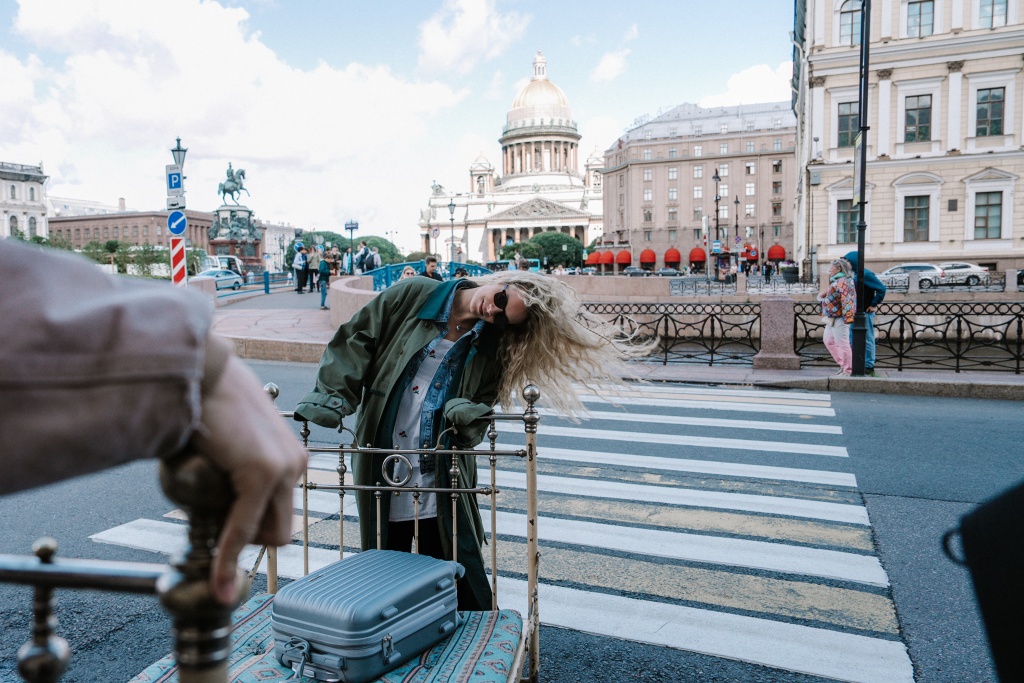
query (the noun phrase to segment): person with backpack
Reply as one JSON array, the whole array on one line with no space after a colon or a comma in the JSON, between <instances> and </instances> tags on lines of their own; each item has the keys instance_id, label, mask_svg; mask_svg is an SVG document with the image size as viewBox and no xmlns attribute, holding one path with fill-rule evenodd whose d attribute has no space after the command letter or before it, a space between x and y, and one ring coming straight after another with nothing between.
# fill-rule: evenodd
<instances>
[{"instance_id":1,"label":"person with backpack","mask_svg":"<svg viewBox=\"0 0 1024 683\"><path fill-rule=\"evenodd\" d=\"M355 256L355 268L357 274L367 271L367 265L366 260L369 256L370 252L366 242L361 240L360 247Z\"/></svg>"},{"instance_id":2,"label":"person with backpack","mask_svg":"<svg viewBox=\"0 0 1024 683\"><path fill-rule=\"evenodd\" d=\"M331 264L325 257L319 261L318 268L318 285L320 289L321 298L320 305L320 310L328 310L326 303L326 299L331 273Z\"/></svg>"},{"instance_id":3,"label":"person with backpack","mask_svg":"<svg viewBox=\"0 0 1024 683\"><path fill-rule=\"evenodd\" d=\"M875 313L885 297L887 289L885 284L870 270L865 267L863 271L864 277L864 301L857 300L857 311L865 313L866 333L865 356L864 371L866 376L878 377L874 369L876 361L876 338L874 326ZM858 251L850 251L844 257L852 266L855 285L857 280ZM853 346L853 329L851 325L850 332L850 342Z\"/></svg>"},{"instance_id":4,"label":"person with backpack","mask_svg":"<svg viewBox=\"0 0 1024 683\"><path fill-rule=\"evenodd\" d=\"M382 259L379 253L378 247L373 247L372 252L369 256L366 261L367 270L374 270L383 266Z\"/></svg>"}]
</instances>

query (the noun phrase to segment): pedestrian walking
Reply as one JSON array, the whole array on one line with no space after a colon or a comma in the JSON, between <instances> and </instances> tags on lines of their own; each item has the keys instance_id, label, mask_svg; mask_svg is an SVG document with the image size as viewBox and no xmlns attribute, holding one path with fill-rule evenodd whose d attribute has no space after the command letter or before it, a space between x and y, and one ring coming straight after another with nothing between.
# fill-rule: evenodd
<instances>
[{"instance_id":1,"label":"pedestrian walking","mask_svg":"<svg viewBox=\"0 0 1024 683\"><path fill-rule=\"evenodd\" d=\"M852 352L849 335L849 327L853 322L856 300L851 264L844 258L838 258L830 263L828 287L817 297L822 306L823 321L825 325L824 336L824 344L831 355L840 367L839 374L849 376L852 371Z\"/></svg>"},{"instance_id":2,"label":"pedestrian walking","mask_svg":"<svg viewBox=\"0 0 1024 683\"><path fill-rule=\"evenodd\" d=\"M319 265L322 259L323 246L318 245L312 248L308 256L309 284L309 291L312 292L316 289L319 289L318 274L319 276Z\"/></svg>"},{"instance_id":3,"label":"pedestrian walking","mask_svg":"<svg viewBox=\"0 0 1024 683\"><path fill-rule=\"evenodd\" d=\"M305 247L300 247L293 260L293 269L295 273L296 291L301 294L306 286L308 275L308 259Z\"/></svg>"},{"instance_id":4,"label":"pedestrian walking","mask_svg":"<svg viewBox=\"0 0 1024 683\"><path fill-rule=\"evenodd\" d=\"M773 267L769 262L764 265L764 280L766 285L770 284L772 275Z\"/></svg>"},{"instance_id":5,"label":"pedestrian walking","mask_svg":"<svg viewBox=\"0 0 1024 683\"><path fill-rule=\"evenodd\" d=\"M875 312L886 296L887 287L870 269L864 268L864 301L857 301L857 310L864 313L866 326L865 365L865 376L877 376L875 371L876 355L876 336L874 326ZM855 287L857 278L858 255L857 251L849 251L844 258L852 265ZM853 339L853 331L851 326L850 333L850 341L852 347Z\"/></svg>"},{"instance_id":6,"label":"pedestrian walking","mask_svg":"<svg viewBox=\"0 0 1024 683\"><path fill-rule=\"evenodd\" d=\"M325 259L321 259L318 265L318 286L320 290L320 310L328 310L326 304L326 300L330 279L330 263Z\"/></svg>"}]
</instances>

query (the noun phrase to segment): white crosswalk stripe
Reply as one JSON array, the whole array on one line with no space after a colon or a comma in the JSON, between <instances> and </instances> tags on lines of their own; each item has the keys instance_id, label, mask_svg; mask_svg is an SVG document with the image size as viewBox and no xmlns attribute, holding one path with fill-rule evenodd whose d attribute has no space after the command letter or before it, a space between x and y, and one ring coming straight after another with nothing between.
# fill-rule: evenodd
<instances>
[{"instance_id":1,"label":"white crosswalk stripe","mask_svg":"<svg viewBox=\"0 0 1024 683\"><path fill-rule=\"evenodd\" d=\"M839 680L894 683L912 682L913 670L887 592L889 580L874 550L869 519L852 474L842 471L847 453L828 393L637 385L616 399L625 409L596 396L586 397L594 409L588 422L567 427L546 411L538 432L541 564L541 616L546 624ZM499 545L522 546L527 525L522 502L526 479L518 458L499 458L497 484L502 493L496 514ZM183 524L141 518L96 534L93 540L170 554L185 544ZM525 581L499 578L500 604L526 610ZM311 515L338 515L339 496L334 491L309 491ZM284 578L302 575L302 548L294 544L281 550L277 566ZM502 449L521 448L521 425L498 423ZM318 481L329 481L338 459L331 454L315 454L310 467L321 471ZM312 568L337 560L338 551L314 546L309 553ZM354 496L346 494L344 515L352 521L356 514ZM730 412L762 413L760 420L735 419ZM248 570L257 553L249 548L239 563ZM486 457L479 459L481 481L488 481Z\"/></svg>"}]
</instances>

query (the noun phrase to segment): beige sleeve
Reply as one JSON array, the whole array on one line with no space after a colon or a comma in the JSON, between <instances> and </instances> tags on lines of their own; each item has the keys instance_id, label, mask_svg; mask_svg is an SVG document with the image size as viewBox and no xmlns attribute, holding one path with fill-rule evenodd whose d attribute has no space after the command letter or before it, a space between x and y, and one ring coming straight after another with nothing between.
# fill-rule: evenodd
<instances>
[{"instance_id":1,"label":"beige sleeve","mask_svg":"<svg viewBox=\"0 0 1024 683\"><path fill-rule=\"evenodd\" d=\"M153 283L104 275L92 263L66 253L0 240L0 360L0 460L5 474L0 479L0 494L83 474L133 460L164 456L182 449L199 422L201 391L204 375L219 375L229 354L224 341L211 341L212 303L199 293L176 289L165 283Z\"/></svg>"}]
</instances>

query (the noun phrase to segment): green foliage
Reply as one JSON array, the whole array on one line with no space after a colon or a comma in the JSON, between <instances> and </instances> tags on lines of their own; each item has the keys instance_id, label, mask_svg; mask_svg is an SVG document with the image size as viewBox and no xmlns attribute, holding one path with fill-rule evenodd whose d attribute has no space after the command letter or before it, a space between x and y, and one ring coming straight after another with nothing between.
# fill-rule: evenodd
<instances>
[{"instance_id":1,"label":"green foliage","mask_svg":"<svg viewBox=\"0 0 1024 683\"><path fill-rule=\"evenodd\" d=\"M167 252L157 249L155 245L146 243L133 250L132 257L137 270L136 274L143 277L152 277L153 266L161 262L164 258L168 258Z\"/></svg>"},{"instance_id":2,"label":"green foliage","mask_svg":"<svg viewBox=\"0 0 1024 683\"><path fill-rule=\"evenodd\" d=\"M103 243L96 241L90 241L83 246L81 252L83 255L97 263L106 264L110 264L110 254Z\"/></svg>"},{"instance_id":3,"label":"green foliage","mask_svg":"<svg viewBox=\"0 0 1024 683\"><path fill-rule=\"evenodd\" d=\"M407 255L404 260L406 262L410 262L423 260L430 255L428 252L420 251L415 251Z\"/></svg>"},{"instance_id":4,"label":"green foliage","mask_svg":"<svg viewBox=\"0 0 1024 683\"><path fill-rule=\"evenodd\" d=\"M194 275L204 270L204 264L209 255L204 249L186 249L186 270L189 275Z\"/></svg>"},{"instance_id":5,"label":"green foliage","mask_svg":"<svg viewBox=\"0 0 1024 683\"><path fill-rule=\"evenodd\" d=\"M543 252L540 246L531 242L517 243L504 247L499 254L499 259L506 259L513 260L518 252L522 258L534 258L539 259L543 257Z\"/></svg>"},{"instance_id":6,"label":"green foliage","mask_svg":"<svg viewBox=\"0 0 1024 683\"><path fill-rule=\"evenodd\" d=\"M52 248L70 251L73 251L73 245L69 239L61 235L50 236L47 244Z\"/></svg>"},{"instance_id":7,"label":"green foliage","mask_svg":"<svg viewBox=\"0 0 1024 683\"><path fill-rule=\"evenodd\" d=\"M548 266L553 267L560 265L575 265L581 262L583 247L579 240L561 232L544 232L534 236L529 243L538 246L543 254L539 257L542 261L546 257ZM563 252L563 244L566 248Z\"/></svg>"},{"instance_id":8,"label":"green foliage","mask_svg":"<svg viewBox=\"0 0 1024 683\"><path fill-rule=\"evenodd\" d=\"M107 252L112 254L117 252L119 248L119 244L118 240L109 240L104 243L103 247Z\"/></svg>"}]
</instances>

